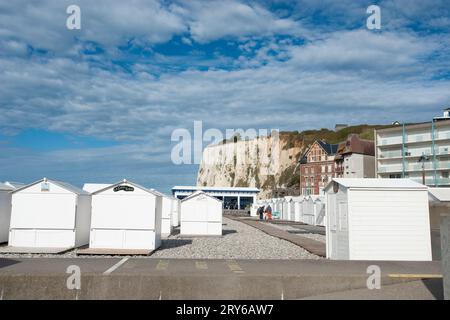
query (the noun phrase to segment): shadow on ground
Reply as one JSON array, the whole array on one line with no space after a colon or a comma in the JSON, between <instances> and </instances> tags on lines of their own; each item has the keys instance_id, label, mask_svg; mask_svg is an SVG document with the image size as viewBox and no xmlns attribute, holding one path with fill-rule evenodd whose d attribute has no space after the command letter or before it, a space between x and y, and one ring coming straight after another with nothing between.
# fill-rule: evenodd
<instances>
[{"instance_id":1,"label":"shadow on ground","mask_svg":"<svg viewBox=\"0 0 450 320\"><path fill-rule=\"evenodd\" d=\"M4 258L0 258L0 269L6 267L16 264L20 263L20 261L17 261L12 259Z\"/></svg>"},{"instance_id":2,"label":"shadow on ground","mask_svg":"<svg viewBox=\"0 0 450 320\"><path fill-rule=\"evenodd\" d=\"M162 241L161 245L159 249L164 249L180 247L187 245L192 244L192 240L188 239L162 239Z\"/></svg>"},{"instance_id":3,"label":"shadow on ground","mask_svg":"<svg viewBox=\"0 0 450 320\"><path fill-rule=\"evenodd\" d=\"M223 230L222 233L223 236L225 236L229 234L233 234L238 232L235 230Z\"/></svg>"},{"instance_id":4,"label":"shadow on ground","mask_svg":"<svg viewBox=\"0 0 450 320\"><path fill-rule=\"evenodd\" d=\"M443 280L441 279L425 279L427 280L422 280L423 283L427 288L432 295L438 300L442 300L444 299L443 292Z\"/></svg>"}]
</instances>

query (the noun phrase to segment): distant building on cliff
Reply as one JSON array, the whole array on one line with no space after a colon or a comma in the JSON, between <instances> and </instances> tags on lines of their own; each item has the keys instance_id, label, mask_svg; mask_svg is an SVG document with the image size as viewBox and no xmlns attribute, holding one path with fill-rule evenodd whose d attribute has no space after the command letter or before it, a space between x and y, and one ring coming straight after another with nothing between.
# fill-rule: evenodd
<instances>
[{"instance_id":1,"label":"distant building on cliff","mask_svg":"<svg viewBox=\"0 0 450 320\"><path fill-rule=\"evenodd\" d=\"M316 140L306 151L301 158L300 163L300 189L302 195L312 195L322 194L324 188L332 178L371 178L375 177L375 149L373 141L361 139L355 134L350 134L346 141L336 144L330 144L322 140Z\"/></svg>"},{"instance_id":2,"label":"distant building on cliff","mask_svg":"<svg viewBox=\"0 0 450 320\"><path fill-rule=\"evenodd\" d=\"M375 150L374 141L361 139L357 134L351 134L346 141L339 144L335 157L336 169L336 178L375 178Z\"/></svg>"},{"instance_id":3,"label":"distant building on cliff","mask_svg":"<svg viewBox=\"0 0 450 320\"><path fill-rule=\"evenodd\" d=\"M346 124L336 124L335 127L335 132L337 132L344 129L348 127L348 125Z\"/></svg>"},{"instance_id":4,"label":"distant building on cliff","mask_svg":"<svg viewBox=\"0 0 450 320\"><path fill-rule=\"evenodd\" d=\"M334 158L338 148L338 144L330 144L322 140L316 140L306 151L300 159L300 190L302 195L321 194L324 188L332 178L336 177L336 166Z\"/></svg>"}]
</instances>

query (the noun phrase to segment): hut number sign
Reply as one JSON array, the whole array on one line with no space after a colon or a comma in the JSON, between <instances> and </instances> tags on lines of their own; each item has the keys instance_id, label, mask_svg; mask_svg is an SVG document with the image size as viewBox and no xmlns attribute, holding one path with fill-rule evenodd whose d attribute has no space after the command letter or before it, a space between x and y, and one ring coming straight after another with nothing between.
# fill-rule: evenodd
<instances>
[{"instance_id":1,"label":"hut number sign","mask_svg":"<svg viewBox=\"0 0 450 320\"><path fill-rule=\"evenodd\" d=\"M120 186L116 186L113 190L114 192L123 191L128 192L132 192L134 191L134 187L133 187L126 185L122 185Z\"/></svg>"}]
</instances>

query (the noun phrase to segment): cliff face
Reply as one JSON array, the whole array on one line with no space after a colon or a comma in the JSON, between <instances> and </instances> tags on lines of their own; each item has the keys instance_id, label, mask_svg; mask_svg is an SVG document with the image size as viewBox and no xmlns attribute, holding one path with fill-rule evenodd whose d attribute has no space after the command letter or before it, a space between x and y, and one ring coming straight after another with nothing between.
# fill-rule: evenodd
<instances>
[{"instance_id":1,"label":"cliff face","mask_svg":"<svg viewBox=\"0 0 450 320\"><path fill-rule=\"evenodd\" d=\"M321 139L331 143L338 143L346 140L349 134L357 134L363 139L373 140L373 130L388 127L384 125L363 125L350 126L338 131L334 131L326 129L315 130L283 132L278 135L266 137L260 137L256 139L247 141L246 140L230 141L216 145L207 146L204 151L197 178L197 186L224 187L236 186L245 187L256 187L261 189L260 197L271 196L272 191L276 188L294 187L298 188L299 182L299 173L298 168L294 173L300 154L304 152L307 147L317 139Z\"/></svg>"},{"instance_id":2,"label":"cliff face","mask_svg":"<svg viewBox=\"0 0 450 320\"><path fill-rule=\"evenodd\" d=\"M272 190L277 187L290 187L294 185L298 185L298 170L293 174L300 154L303 150L303 144L301 140L293 139L291 135L287 134L280 134L275 136L261 137L251 140L247 140L229 141L225 143L217 145L212 145L205 148L202 159L197 178L197 186L203 186L226 187L234 186L239 187L255 187L260 188L262 197L269 196Z\"/></svg>"}]
</instances>

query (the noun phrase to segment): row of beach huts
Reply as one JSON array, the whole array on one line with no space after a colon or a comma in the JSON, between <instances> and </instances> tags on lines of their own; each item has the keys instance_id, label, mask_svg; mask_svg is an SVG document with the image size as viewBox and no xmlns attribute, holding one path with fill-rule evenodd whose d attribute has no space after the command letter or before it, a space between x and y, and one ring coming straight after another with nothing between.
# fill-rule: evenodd
<instances>
[{"instance_id":1,"label":"row of beach huts","mask_svg":"<svg viewBox=\"0 0 450 320\"><path fill-rule=\"evenodd\" d=\"M275 198L264 200L259 200L251 207L251 216L257 216L257 209L260 207L265 207L270 206L272 209L272 215L274 219L277 219L303 223L311 225L324 226L325 220L325 196L309 195L307 196L301 196L295 197L291 196L287 196L283 198Z\"/></svg>"},{"instance_id":2,"label":"row of beach huts","mask_svg":"<svg viewBox=\"0 0 450 320\"><path fill-rule=\"evenodd\" d=\"M339 260L401 260L420 261L441 260L441 231L442 217L450 214L450 188L431 188L409 179L358 179L336 178L324 188L324 195L316 195L279 198L260 200L252 206L251 215L256 216L258 207L271 205L274 219L286 220L318 226L324 226L326 235L326 254L328 258Z\"/></svg>"},{"instance_id":3,"label":"row of beach huts","mask_svg":"<svg viewBox=\"0 0 450 320\"><path fill-rule=\"evenodd\" d=\"M180 236L222 236L222 201L201 191L180 200L126 180L113 184L86 184L80 189L66 183L45 178L25 186L10 183L0 184L0 242L8 242L7 246L0 247L0 253L56 253L84 246L78 253L93 254L146 254L161 246L161 237L170 235L175 227L180 227ZM275 219L283 220L324 227L326 238L326 256L331 259L342 260L398 260L421 261L439 260L441 255L440 240L441 215L448 214L450 206L450 188L431 188L409 179L355 179L335 178L326 187L322 196L287 197L278 199L258 200L251 210L251 215L255 216L257 207L270 205Z\"/></svg>"},{"instance_id":4,"label":"row of beach huts","mask_svg":"<svg viewBox=\"0 0 450 320\"><path fill-rule=\"evenodd\" d=\"M81 189L67 183L44 178L29 185L23 185L12 183L0 183L0 243L8 242L8 246L1 248L0 253L59 253L73 248L86 247L76 252L88 254L117 253L147 253L156 249L161 245L161 238L170 235L175 227L180 226L180 236L214 236L222 234L222 205L221 201L200 191L193 194L181 201L152 189L146 188L130 181L124 180L114 184L87 184Z\"/></svg>"}]
</instances>

